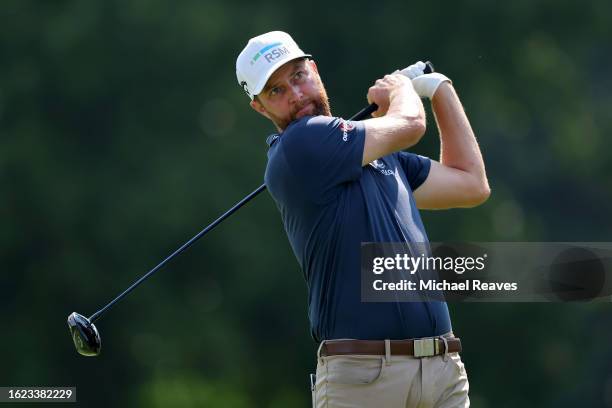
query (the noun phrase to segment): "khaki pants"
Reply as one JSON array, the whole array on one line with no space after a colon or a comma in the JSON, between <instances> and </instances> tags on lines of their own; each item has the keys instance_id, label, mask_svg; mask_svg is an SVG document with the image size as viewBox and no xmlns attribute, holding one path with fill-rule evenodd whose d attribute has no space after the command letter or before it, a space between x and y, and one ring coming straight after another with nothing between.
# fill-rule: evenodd
<instances>
[{"instance_id":1,"label":"khaki pants","mask_svg":"<svg viewBox=\"0 0 612 408\"><path fill-rule=\"evenodd\" d=\"M468 395L469 385L465 368L458 353L450 353L446 355L417 358L409 356L394 355L390 356L350 355L318 357L316 376L312 389L313 407L318 408L417 408L435 407L436 408L469 407L469 399Z\"/></svg>"}]
</instances>

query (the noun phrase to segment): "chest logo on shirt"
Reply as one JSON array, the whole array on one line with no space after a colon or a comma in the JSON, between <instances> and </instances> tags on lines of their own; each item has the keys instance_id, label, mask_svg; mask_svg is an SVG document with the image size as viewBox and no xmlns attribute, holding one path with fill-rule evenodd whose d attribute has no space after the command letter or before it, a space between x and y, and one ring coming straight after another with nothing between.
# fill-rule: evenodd
<instances>
[{"instance_id":1,"label":"chest logo on shirt","mask_svg":"<svg viewBox=\"0 0 612 408\"><path fill-rule=\"evenodd\" d=\"M371 166L382 174L387 176L395 174L394 173L394 171L390 169L386 169L385 165L382 161L376 160L373 161L368 164Z\"/></svg>"},{"instance_id":2,"label":"chest logo on shirt","mask_svg":"<svg viewBox=\"0 0 612 408\"><path fill-rule=\"evenodd\" d=\"M353 124L350 124L343 120L340 123L340 129L343 133L342 141L347 142L348 140L348 132L352 131L355 127Z\"/></svg>"}]
</instances>

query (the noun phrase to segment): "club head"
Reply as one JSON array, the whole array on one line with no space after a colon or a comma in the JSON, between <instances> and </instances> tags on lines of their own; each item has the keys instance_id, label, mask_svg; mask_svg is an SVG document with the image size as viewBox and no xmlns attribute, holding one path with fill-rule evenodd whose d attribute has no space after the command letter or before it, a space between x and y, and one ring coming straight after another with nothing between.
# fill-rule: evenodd
<instances>
[{"instance_id":1,"label":"club head","mask_svg":"<svg viewBox=\"0 0 612 408\"><path fill-rule=\"evenodd\" d=\"M97 356L100 354L101 346L101 338L95 326L85 317L75 312L69 315L67 320L68 324L74 344L78 353L84 356Z\"/></svg>"}]
</instances>

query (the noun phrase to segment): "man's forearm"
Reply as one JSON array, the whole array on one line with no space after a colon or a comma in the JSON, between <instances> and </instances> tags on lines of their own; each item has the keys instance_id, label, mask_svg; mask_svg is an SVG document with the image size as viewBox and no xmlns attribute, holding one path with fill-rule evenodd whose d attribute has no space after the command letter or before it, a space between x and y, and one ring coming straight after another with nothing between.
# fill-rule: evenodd
<instances>
[{"instance_id":1,"label":"man's forearm","mask_svg":"<svg viewBox=\"0 0 612 408\"><path fill-rule=\"evenodd\" d=\"M459 99L451 83L445 82L440 85L432 99L432 109L435 116L440 135L440 162L444 165L462 170L474 176L477 182L488 188L488 184L483 159L473 131Z\"/></svg>"}]
</instances>

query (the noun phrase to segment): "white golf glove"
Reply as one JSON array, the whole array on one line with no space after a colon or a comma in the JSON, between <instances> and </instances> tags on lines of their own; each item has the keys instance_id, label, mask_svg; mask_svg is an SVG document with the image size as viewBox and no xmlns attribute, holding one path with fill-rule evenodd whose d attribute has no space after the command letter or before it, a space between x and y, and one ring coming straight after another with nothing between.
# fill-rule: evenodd
<instances>
[{"instance_id":1,"label":"white golf glove","mask_svg":"<svg viewBox=\"0 0 612 408\"><path fill-rule=\"evenodd\" d=\"M414 89L421 98L426 97L430 99L432 98L440 84L447 81L452 83L450 79L444 75L439 73L433 73L425 74L424 71L427 65L423 62L419 61L409 66L400 71L400 70L393 73L400 73L411 79Z\"/></svg>"},{"instance_id":2,"label":"white golf glove","mask_svg":"<svg viewBox=\"0 0 612 408\"><path fill-rule=\"evenodd\" d=\"M420 75L412 79L412 83L415 90L420 97L426 97L431 100L441 83L446 82L453 83L450 79L444 75L436 72L432 73Z\"/></svg>"},{"instance_id":3,"label":"white golf glove","mask_svg":"<svg viewBox=\"0 0 612 408\"><path fill-rule=\"evenodd\" d=\"M396 73L400 73L412 80L419 76L424 75L424 71L426 67L425 63L421 61L419 61L407 67L400 71L396 71Z\"/></svg>"}]
</instances>

